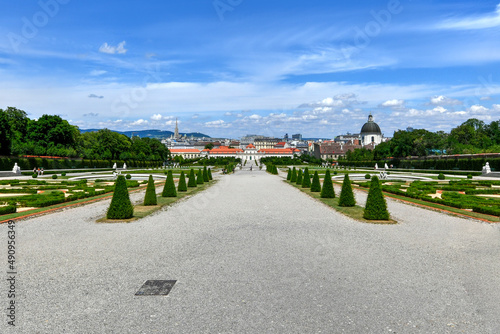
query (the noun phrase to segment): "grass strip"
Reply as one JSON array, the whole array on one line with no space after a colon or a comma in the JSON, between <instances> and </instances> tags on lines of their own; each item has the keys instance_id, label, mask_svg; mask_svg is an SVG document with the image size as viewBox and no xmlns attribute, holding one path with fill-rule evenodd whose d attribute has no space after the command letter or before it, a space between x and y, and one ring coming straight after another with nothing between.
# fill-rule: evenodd
<instances>
[{"instance_id":1,"label":"grass strip","mask_svg":"<svg viewBox=\"0 0 500 334\"><path fill-rule=\"evenodd\" d=\"M283 181L305 193L311 197L319 201L341 213L346 216L358 221L365 223L389 225L390 224L397 224L397 221L393 220L383 221L368 220L363 218L364 208L357 205L353 207L342 207L338 205L339 195L334 198L321 198L320 193L312 192L307 188L302 188L301 185L297 185L288 181Z\"/></svg>"}]
</instances>

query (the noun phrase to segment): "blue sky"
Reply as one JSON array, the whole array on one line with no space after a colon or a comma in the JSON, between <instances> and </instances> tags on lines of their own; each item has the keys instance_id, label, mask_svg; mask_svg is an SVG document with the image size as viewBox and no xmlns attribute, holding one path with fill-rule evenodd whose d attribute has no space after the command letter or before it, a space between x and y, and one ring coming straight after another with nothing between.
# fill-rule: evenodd
<instances>
[{"instance_id":1,"label":"blue sky","mask_svg":"<svg viewBox=\"0 0 500 334\"><path fill-rule=\"evenodd\" d=\"M448 131L472 116L488 122L500 119L500 1L399 1L255 0L113 1L42 0L30 2L10 2L3 5L0 15L0 108L15 106L28 112L31 119L46 114L59 114L81 128L108 128L116 130L160 129L173 130L177 116L181 132L199 131L212 136L241 137L249 132L273 136L300 133L307 137L332 137L346 132L357 133L371 112L387 137L395 131L409 127Z\"/></svg>"}]
</instances>

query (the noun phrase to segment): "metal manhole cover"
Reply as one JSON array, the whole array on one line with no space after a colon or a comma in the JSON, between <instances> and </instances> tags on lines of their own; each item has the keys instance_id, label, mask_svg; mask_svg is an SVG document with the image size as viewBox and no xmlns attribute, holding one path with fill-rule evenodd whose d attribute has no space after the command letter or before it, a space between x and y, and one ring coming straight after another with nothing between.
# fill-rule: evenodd
<instances>
[{"instance_id":1,"label":"metal manhole cover","mask_svg":"<svg viewBox=\"0 0 500 334\"><path fill-rule=\"evenodd\" d=\"M175 284L177 280L147 280L135 295L137 296L160 295L164 296L168 295L171 290Z\"/></svg>"}]
</instances>

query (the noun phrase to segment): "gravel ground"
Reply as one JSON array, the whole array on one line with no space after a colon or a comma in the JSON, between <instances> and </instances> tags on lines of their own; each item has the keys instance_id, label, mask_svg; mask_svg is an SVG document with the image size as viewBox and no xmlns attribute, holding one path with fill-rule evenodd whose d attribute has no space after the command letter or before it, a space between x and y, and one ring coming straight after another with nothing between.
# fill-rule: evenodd
<instances>
[{"instance_id":1,"label":"gravel ground","mask_svg":"<svg viewBox=\"0 0 500 334\"><path fill-rule=\"evenodd\" d=\"M446 215L388 200L389 208L398 225L375 225L360 223L341 215L283 182L281 178L254 169L253 173L245 170L223 177L211 188L145 219L129 224L96 224L95 220L103 216L110 201L105 201L19 222L16 227L18 264L16 329L8 328L5 315L0 325L0 333L399 333L500 333L500 264L500 227ZM134 295L144 282L152 279L176 279L177 283L168 297ZM7 225L0 227L0 253L6 254ZM0 286L0 309L7 308L6 281L2 280ZM367 194L358 193L358 199L361 203ZM132 198L140 199L143 194L134 194Z\"/></svg>"}]
</instances>

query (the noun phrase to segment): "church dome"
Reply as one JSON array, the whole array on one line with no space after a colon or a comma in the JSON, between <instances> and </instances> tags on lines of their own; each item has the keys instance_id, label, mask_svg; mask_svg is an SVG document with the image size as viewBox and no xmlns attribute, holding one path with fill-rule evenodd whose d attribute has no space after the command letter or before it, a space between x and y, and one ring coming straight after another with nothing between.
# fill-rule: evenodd
<instances>
[{"instance_id":1,"label":"church dome","mask_svg":"<svg viewBox=\"0 0 500 334\"><path fill-rule=\"evenodd\" d=\"M377 124L373 121L373 117L370 113L368 120L368 122L364 124L361 130L361 134L381 134L381 130L378 124Z\"/></svg>"}]
</instances>

